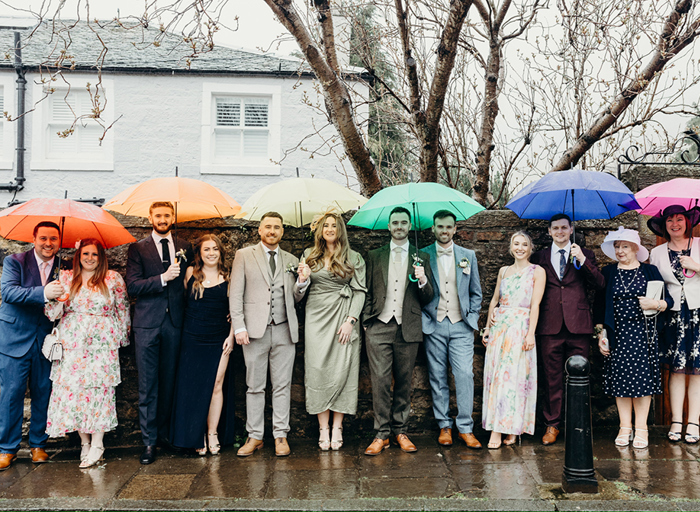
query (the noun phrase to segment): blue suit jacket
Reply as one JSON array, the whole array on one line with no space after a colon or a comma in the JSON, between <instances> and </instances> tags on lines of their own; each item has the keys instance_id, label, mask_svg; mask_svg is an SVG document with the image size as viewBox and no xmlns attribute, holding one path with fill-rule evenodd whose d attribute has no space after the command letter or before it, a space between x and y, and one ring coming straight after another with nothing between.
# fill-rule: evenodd
<instances>
[{"instance_id":1,"label":"blue suit jacket","mask_svg":"<svg viewBox=\"0 0 700 512\"><path fill-rule=\"evenodd\" d=\"M475 251L453 244L455 263L453 268L456 273L461 315L465 323L474 330L478 330L478 322L482 301L482 293ZM439 272L438 268L439 264L435 242L421 250L429 255L430 266L432 271L432 285L434 292L433 300L422 308L422 326L424 334L430 334L434 332L438 323L437 314L440 295ZM469 273L465 273L460 264L465 258L468 262Z\"/></svg>"},{"instance_id":2,"label":"blue suit jacket","mask_svg":"<svg viewBox=\"0 0 700 512\"><path fill-rule=\"evenodd\" d=\"M129 246L127 259L126 276L127 291L130 297L136 298L132 320L132 326L136 328L154 328L161 325L168 312L174 326L180 328L184 320L184 310L186 300L184 282L185 268L193 262L193 251L190 243L179 238L174 238L175 250L185 249L187 261L182 263L180 276L163 287L160 276L164 272L162 261L150 233L147 237Z\"/></svg>"},{"instance_id":3,"label":"blue suit jacket","mask_svg":"<svg viewBox=\"0 0 700 512\"><path fill-rule=\"evenodd\" d=\"M52 327L52 322L44 315L44 289L35 256L33 248L27 252L10 255L4 259L2 277L0 283L0 293L2 297L2 303L0 307L0 353L12 357L21 357L28 353L36 339L41 344ZM59 264L59 259L55 257L52 272L52 276Z\"/></svg>"}]
</instances>

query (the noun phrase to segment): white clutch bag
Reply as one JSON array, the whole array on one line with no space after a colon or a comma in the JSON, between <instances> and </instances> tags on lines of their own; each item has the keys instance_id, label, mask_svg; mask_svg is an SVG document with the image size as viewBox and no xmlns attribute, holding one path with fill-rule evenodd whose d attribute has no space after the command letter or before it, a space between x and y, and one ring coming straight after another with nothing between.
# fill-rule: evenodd
<instances>
[{"instance_id":1,"label":"white clutch bag","mask_svg":"<svg viewBox=\"0 0 700 512\"><path fill-rule=\"evenodd\" d=\"M658 301L663 299L664 285L664 281L648 281L647 284L646 297ZM644 314L647 316L652 317L658 314L660 312L656 310L643 310Z\"/></svg>"},{"instance_id":2,"label":"white clutch bag","mask_svg":"<svg viewBox=\"0 0 700 512\"><path fill-rule=\"evenodd\" d=\"M62 359L63 351L63 347L58 336L58 328L54 327L50 333L45 338L42 347L42 354L50 361L59 361Z\"/></svg>"}]
</instances>

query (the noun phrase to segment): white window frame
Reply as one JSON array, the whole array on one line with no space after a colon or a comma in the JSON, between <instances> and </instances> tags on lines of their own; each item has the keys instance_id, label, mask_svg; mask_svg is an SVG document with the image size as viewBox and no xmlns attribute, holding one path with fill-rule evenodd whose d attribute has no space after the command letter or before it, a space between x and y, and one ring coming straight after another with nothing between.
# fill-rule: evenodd
<instances>
[{"instance_id":1,"label":"white window frame","mask_svg":"<svg viewBox=\"0 0 700 512\"><path fill-rule=\"evenodd\" d=\"M74 158L52 158L46 155L47 150L49 133L48 128L51 113L50 108L51 103L47 97L36 104L32 119L32 150L30 166L31 170L107 171L114 171L114 143L116 124L108 130L102 142L104 152L101 158L89 158L85 155L76 154ZM101 114L105 124L109 125L114 118L114 100L115 96L113 80L102 79L100 93L104 108ZM98 81L97 77L86 77L70 76L70 91L85 91L86 84L89 82L94 93L94 84ZM33 92L35 101L44 98L43 84L35 84ZM56 86L56 91L52 93L53 98L60 100L67 91L67 87ZM91 123L96 122L88 119L80 122Z\"/></svg>"},{"instance_id":2,"label":"white window frame","mask_svg":"<svg viewBox=\"0 0 700 512\"><path fill-rule=\"evenodd\" d=\"M281 135L281 86L273 85L204 83L203 86L202 101L201 138L201 174L252 175L281 175L281 165L277 163L280 159ZM255 97L265 97L269 98L268 123L269 134L268 145L268 157L238 162L220 163L214 162L214 137L216 110L216 96Z\"/></svg>"},{"instance_id":3,"label":"white window frame","mask_svg":"<svg viewBox=\"0 0 700 512\"><path fill-rule=\"evenodd\" d=\"M0 112L2 116L0 123L3 123L3 136L0 145L0 170L13 170L15 155L16 131L17 121L7 121L2 111L8 112L12 117L12 119L16 119L16 76L13 71L0 73L0 87L2 87L3 101L3 108Z\"/></svg>"}]
</instances>

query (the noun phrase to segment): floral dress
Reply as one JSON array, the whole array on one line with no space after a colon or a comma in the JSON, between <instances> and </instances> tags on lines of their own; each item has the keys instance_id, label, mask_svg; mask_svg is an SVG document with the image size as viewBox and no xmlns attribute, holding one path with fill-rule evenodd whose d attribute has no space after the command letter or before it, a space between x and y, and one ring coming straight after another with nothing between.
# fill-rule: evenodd
<instances>
[{"instance_id":1,"label":"floral dress","mask_svg":"<svg viewBox=\"0 0 700 512\"><path fill-rule=\"evenodd\" d=\"M534 434L537 391L537 370L536 349L523 350L523 344L529 327L530 309L534 287L536 265L530 265L519 272L501 279L499 306L496 310L496 318L493 326L490 330L490 340L487 345L485 358L483 380L483 426L485 430L509 434Z\"/></svg>"},{"instance_id":2,"label":"floral dress","mask_svg":"<svg viewBox=\"0 0 700 512\"><path fill-rule=\"evenodd\" d=\"M51 437L63 436L68 432L77 431L90 434L109 431L117 427L115 388L121 381L118 349L127 345L130 325L129 304L124 281L119 273L109 270L105 280L110 296L105 297L99 289L92 289L82 286L74 299L65 302L51 301L45 305L45 314L52 320L60 319L58 326L60 340L64 348L62 360L52 363L50 378L52 382L52 391L48 409L47 432ZM73 276L73 270L61 271L59 279L65 289L69 289Z\"/></svg>"}]
</instances>

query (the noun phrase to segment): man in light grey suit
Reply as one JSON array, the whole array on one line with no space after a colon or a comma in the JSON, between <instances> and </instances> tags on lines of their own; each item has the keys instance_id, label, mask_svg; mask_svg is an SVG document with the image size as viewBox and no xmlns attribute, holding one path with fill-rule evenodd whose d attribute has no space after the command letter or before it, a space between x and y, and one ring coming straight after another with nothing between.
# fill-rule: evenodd
<instances>
[{"instance_id":1,"label":"man in light grey suit","mask_svg":"<svg viewBox=\"0 0 700 512\"><path fill-rule=\"evenodd\" d=\"M265 397L265 391L269 366L272 389L273 430L276 456L287 456L291 452L286 439L289 428L291 393L291 384L298 334L298 325L294 304L302 298L306 290L304 285L297 290L295 286L295 275L286 269L298 269L298 259L278 246L284 232L282 215L275 212L267 212L261 219L258 231L261 238L261 243L237 251L232 266L229 295L231 318L237 343L242 346L246 367L246 409L248 438L236 455L243 457L249 456L263 446Z\"/></svg>"},{"instance_id":2,"label":"man in light grey suit","mask_svg":"<svg viewBox=\"0 0 700 512\"><path fill-rule=\"evenodd\" d=\"M453 241L456 219L455 215L446 209L434 213L432 230L437 242L423 249L428 255L432 272L434 295L433 300L423 307L422 322L435 417L441 430L438 440L439 444L449 447L452 443L452 419L449 415L449 392L447 366L449 361L454 377L458 410L456 421L459 436L470 449L481 449L481 444L473 434L473 421L472 417L474 389L473 376L474 330L476 330L482 299L477 262L474 251L456 245Z\"/></svg>"}]
</instances>

